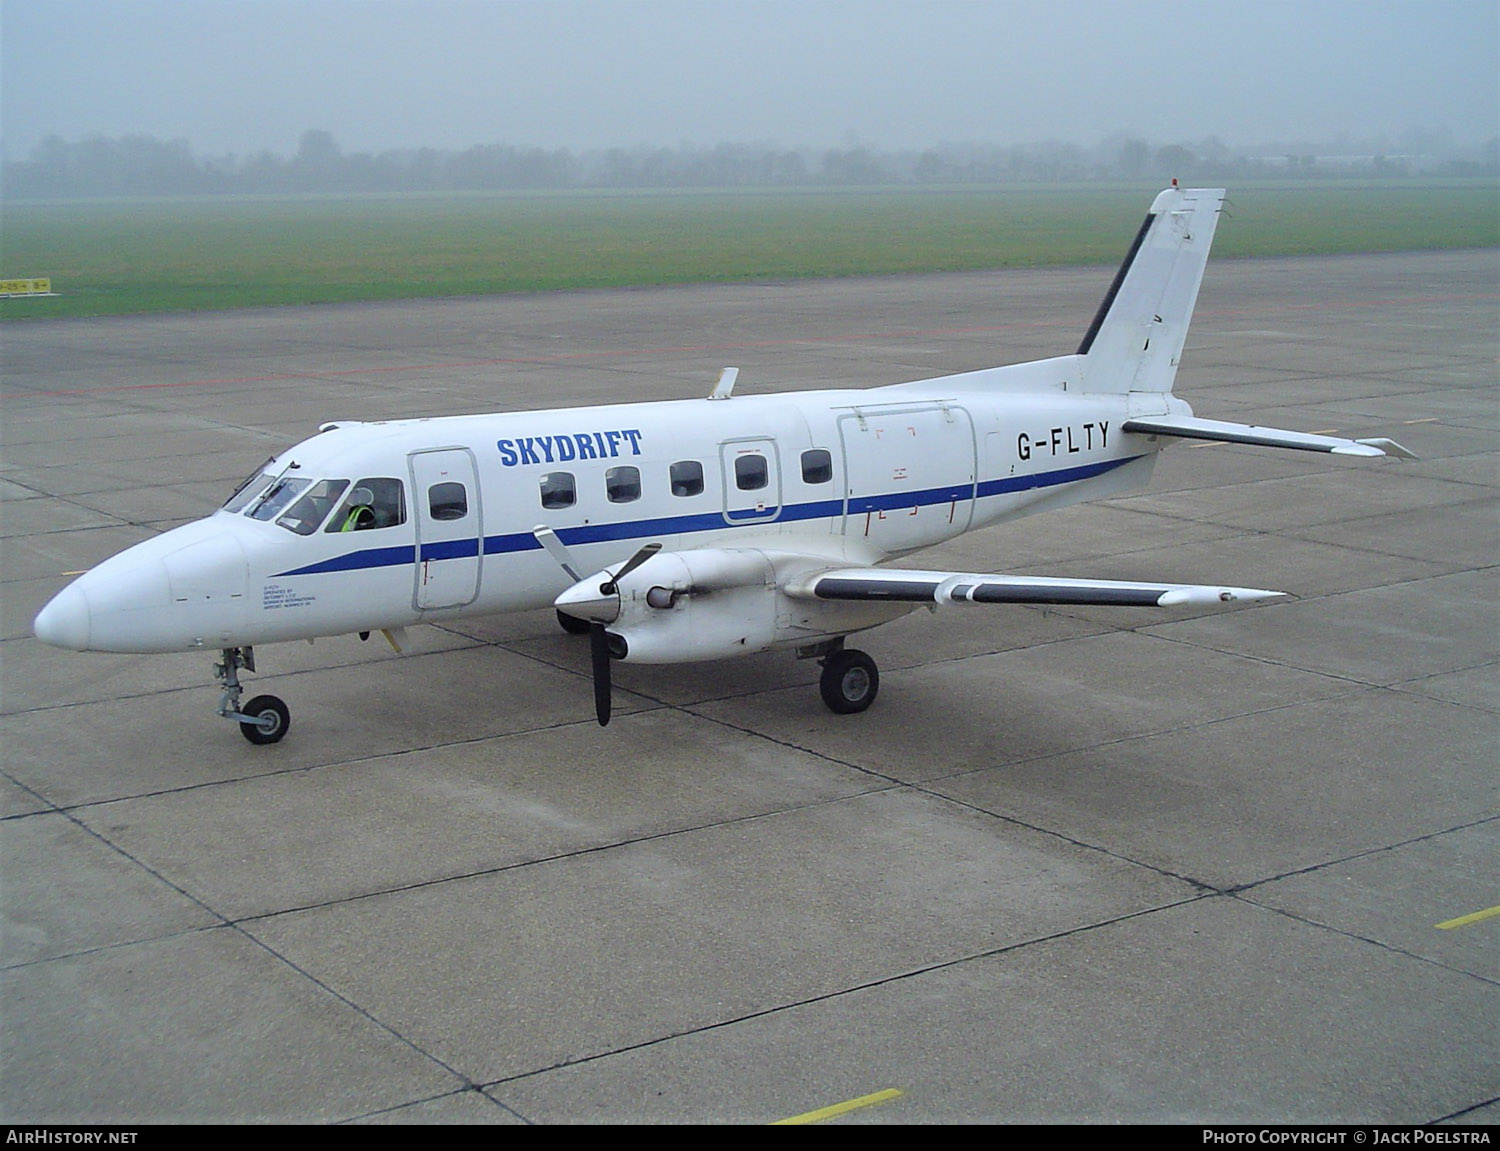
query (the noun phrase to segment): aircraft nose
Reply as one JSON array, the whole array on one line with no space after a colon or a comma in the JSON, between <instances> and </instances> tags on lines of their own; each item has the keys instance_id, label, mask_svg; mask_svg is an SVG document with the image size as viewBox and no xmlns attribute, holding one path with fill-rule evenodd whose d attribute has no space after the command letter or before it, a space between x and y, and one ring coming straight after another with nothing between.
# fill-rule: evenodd
<instances>
[{"instance_id":1,"label":"aircraft nose","mask_svg":"<svg viewBox=\"0 0 1500 1151\"><path fill-rule=\"evenodd\" d=\"M75 584L67 587L48 603L37 616L34 622L34 633L38 639L52 646L77 651L87 650L90 635L91 623L89 602L83 592Z\"/></svg>"}]
</instances>

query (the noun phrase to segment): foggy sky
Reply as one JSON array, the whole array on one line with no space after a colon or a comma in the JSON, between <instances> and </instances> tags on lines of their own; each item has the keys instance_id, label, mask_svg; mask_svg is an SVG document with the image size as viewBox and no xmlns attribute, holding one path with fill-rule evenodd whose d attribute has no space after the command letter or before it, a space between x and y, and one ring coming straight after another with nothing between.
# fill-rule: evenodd
<instances>
[{"instance_id":1,"label":"foggy sky","mask_svg":"<svg viewBox=\"0 0 1500 1151\"><path fill-rule=\"evenodd\" d=\"M328 129L346 152L428 145L452 150L490 142L558 148L751 142L789 147L919 147L941 143L1094 142L1119 132L1160 144L1218 136L1231 143L1380 137L1395 142L1410 129L1447 130L1460 144L1492 138L1500 120L1500 6L1493 0L982 0L0 0L0 140L11 157L22 158L44 137L143 134L189 141L198 154L293 152L303 129Z\"/></svg>"}]
</instances>

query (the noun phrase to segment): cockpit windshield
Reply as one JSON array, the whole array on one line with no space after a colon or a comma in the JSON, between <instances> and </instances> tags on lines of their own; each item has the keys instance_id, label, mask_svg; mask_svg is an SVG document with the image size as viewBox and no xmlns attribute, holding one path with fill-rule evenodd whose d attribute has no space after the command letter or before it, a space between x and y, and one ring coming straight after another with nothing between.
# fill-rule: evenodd
<instances>
[{"instance_id":1,"label":"cockpit windshield","mask_svg":"<svg viewBox=\"0 0 1500 1151\"><path fill-rule=\"evenodd\" d=\"M294 500L313 482L309 479L295 478L284 475L275 480L249 507L246 513L250 517L258 520L267 521L274 519L289 507Z\"/></svg>"},{"instance_id":2,"label":"cockpit windshield","mask_svg":"<svg viewBox=\"0 0 1500 1151\"><path fill-rule=\"evenodd\" d=\"M266 472L257 472L252 474L238 486L223 506L223 510L235 514L240 513L274 481L274 475Z\"/></svg>"},{"instance_id":3,"label":"cockpit windshield","mask_svg":"<svg viewBox=\"0 0 1500 1151\"><path fill-rule=\"evenodd\" d=\"M240 486L225 504L222 510L262 521L270 521L299 535L311 535L327 522L326 532L360 531L401 525L406 519L403 485L399 479L383 477L361 479L351 488L350 481L342 479L313 479L289 475L290 470L277 474L266 472L255 473ZM336 506L340 510L330 518L329 514Z\"/></svg>"},{"instance_id":4,"label":"cockpit windshield","mask_svg":"<svg viewBox=\"0 0 1500 1151\"><path fill-rule=\"evenodd\" d=\"M263 473L248 480L225 505L225 510L261 521L273 521L279 526L300 535L311 535L319 528L348 486L348 480L315 480L285 475L273 476Z\"/></svg>"}]
</instances>

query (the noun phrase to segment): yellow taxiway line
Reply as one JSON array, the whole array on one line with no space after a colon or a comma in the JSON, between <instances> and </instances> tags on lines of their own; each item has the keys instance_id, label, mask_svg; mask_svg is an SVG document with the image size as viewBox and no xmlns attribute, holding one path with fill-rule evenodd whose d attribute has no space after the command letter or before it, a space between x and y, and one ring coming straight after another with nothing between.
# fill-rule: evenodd
<instances>
[{"instance_id":1,"label":"yellow taxiway line","mask_svg":"<svg viewBox=\"0 0 1500 1151\"><path fill-rule=\"evenodd\" d=\"M899 1097L904 1093L900 1090L892 1088L777 1121L773 1125L802 1125L815 1123L859 1109L880 1104Z\"/></svg>"},{"instance_id":2,"label":"yellow taxiway line","mask_svg":"<svg viewBox=\"0 0 1500 1151\"><path fill-rule=\"evenodd\" d=\"M1500 916L1500 906L1495 906L1483 910L1444 921L1435 925L1437 929L1448 930L1465 926L1496 916Z\"/></svg>"}]
</instances>

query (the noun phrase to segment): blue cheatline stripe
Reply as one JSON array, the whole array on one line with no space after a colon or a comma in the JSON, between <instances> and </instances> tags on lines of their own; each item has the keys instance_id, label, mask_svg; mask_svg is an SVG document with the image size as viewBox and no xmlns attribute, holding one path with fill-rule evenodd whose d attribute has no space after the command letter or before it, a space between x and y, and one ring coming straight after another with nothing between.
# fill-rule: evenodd
<instances>
[{"instance_id":1,"label":"blue cheatline stripe","mask_svg":"<svg viewBox=\"0 0 1500 1151\"><path fill-rule=\"evenodd\" d=\"M980 482L977 493L979 499L1040 488L1062 485L1096 477L1143 457L1137 456L1120 459L1108 460L1055 471Z\"/></svg>"},{"instance_id":2,"label":"blue cheatline stripe","mask_svg":"<svg viewBox=\"0 0 1500 1151\"><path fill-rule=\"evenodd\" d=\"M478 557L479 551L477 539L470 538L457 540L426 543L421 546L419 558L423 561Z\"/></svg>"},{"instance_id":3,"label":"blue cheatline stripe","mask_svg":"<svg viewBox=\"0 0 1500 1151\"><path fill-rule=\"evenodd\" d=\"M722 530L728 526L722 511L555 529L563 544L578 545ZM1138 456L1097 462L1066 469L980 482L977 488L978 499L1071 483L1099 476L1142 457ZM417 549L409 546L367 549L277 574L275 578L407 565L413 564ZM849 498L848 514L949 503L970 498L974 488L967 484L910 492ZM844 514L844 500L826 500L784 506L778 519L753 522L777 523L830 518ZM485 537L483 551L485 555L513 554L542 548L530 531ZM423 560L459 558L478 555L477 541L471 539L422 545Z\"/></svg>"},{"instance_id":4,"label":"blue cheatline stripe","mask_svg":"<svg viewBox=\"0 0 1500 1151\"><path fill-rule=\"evenodd\" d=\"M726 509L723 516L728 523L770 521L779 518L780 507L766 508Z\"/></svg>"},{"instance_id":5,"label":"blue cheatline stripe","mask_svg":"<svg viewBox=\"0 0 1500 1151\"><path fill-rule=\"evenodd\" d=\"M848 510L850 515L896 509L904 509L973 499L974 485L970 484L905 492L859 497L850 497Z\"/></svg>"},{"instance_id":6,"label":"blue cheatline stripe","mask_svg":"<svg viewBox=\"0 0 1500 1151\"><path fill-rule=\"evenodd\" d=\"M392 566L410 565L414 563L415 548L410 545L394 547L367 549L332 558L306 567L279 573L271 578L297 575L320 574Z\"/></svg>"},{"instance_id":7,"label":"blue cheatline stripe","mask_svg":"<svg viewBox=\"0 0 1500 1151\"><path fill-rule=\"evenodd\" d=\"M829 518L843 515L843 500L831 500L814 502L798 505L789 505L784 508L778 522L800 521L804 520Z\"/></svg>"}]
</instances>

